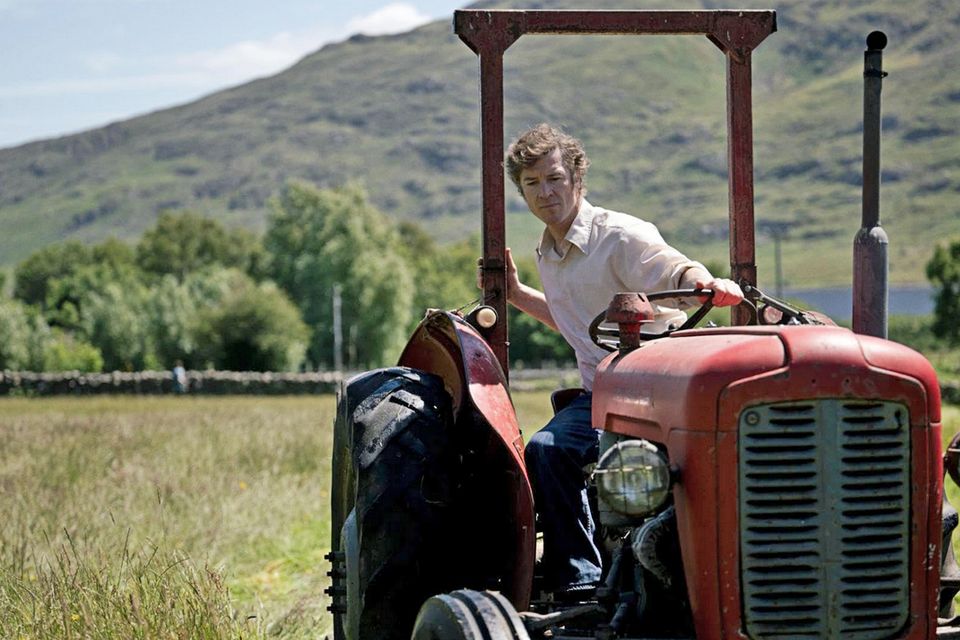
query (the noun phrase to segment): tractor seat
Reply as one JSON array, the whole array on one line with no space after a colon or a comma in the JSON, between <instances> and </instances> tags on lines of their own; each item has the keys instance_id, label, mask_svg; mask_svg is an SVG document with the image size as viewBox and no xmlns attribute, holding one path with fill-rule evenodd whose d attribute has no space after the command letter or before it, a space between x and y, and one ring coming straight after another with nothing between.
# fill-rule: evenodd
<instances>
[{"instance_id":1,"label":"tractor seat","mask_svg":"<svg viewBox=\"0 0 960 640\"><path fill-rule=\"evenodd\" d=\"M564 389L558 389L551 394L551 403L553 411L555 415L583 393L586 391L582 388L566 388Z\"/></svg>"}]
</instances>

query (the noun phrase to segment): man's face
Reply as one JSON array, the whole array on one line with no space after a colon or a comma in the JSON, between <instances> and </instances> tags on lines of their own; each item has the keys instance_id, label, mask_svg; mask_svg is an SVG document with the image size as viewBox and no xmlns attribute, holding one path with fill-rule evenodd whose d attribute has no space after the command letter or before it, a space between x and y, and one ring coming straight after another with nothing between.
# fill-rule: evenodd
<instances>
[{"instance_id":1,"label":"man's face","mask_svg":"<svg viewBox=\"0 0 960 640\"><path fill-rule=\"evenodd\" d=\"M580 202L580 186L575 184L572 177L563 164L560 149L555 149L531 166L522 170L520 176L520 184L524 198L531 212L546 225L555 236L562 237L569 228L576 216Z\"/></svg>"}]
</instances>

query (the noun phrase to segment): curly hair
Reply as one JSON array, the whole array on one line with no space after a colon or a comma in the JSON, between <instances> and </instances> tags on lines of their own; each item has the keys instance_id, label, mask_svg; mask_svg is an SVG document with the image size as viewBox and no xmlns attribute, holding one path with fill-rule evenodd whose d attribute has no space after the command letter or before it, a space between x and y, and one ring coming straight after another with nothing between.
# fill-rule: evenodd
<instances>
[{"instance_id":1,"label":"curly hair","mask_svg":"<svg viewBox=\"0 0 960 640\"><path fill-rule=\"evenodd\" d=\"M508 148L505 165L509 176L521 194L523 194L520 176L523 170L531 166L556 149L560 150L563 164L569 173L575 184L581 187L585 194L584 179L590 163L580 140L546 123L541 123L523 133Z\"/></svg>"}]
</instances>

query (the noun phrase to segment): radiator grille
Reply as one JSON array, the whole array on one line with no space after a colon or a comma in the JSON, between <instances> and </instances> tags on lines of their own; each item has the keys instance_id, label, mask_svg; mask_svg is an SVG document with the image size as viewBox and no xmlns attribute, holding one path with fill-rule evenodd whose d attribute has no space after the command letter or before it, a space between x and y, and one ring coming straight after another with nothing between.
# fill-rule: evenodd
<instances>
[{"instance_id":1,"label":"radiator grille","mask_svg":"<svg viewBox=\"0 0 960 640\"><path fill-rule=\"evenodd\" d=\"M838 638L864 640L888 637L906 623L908 614L909 548L909 421L906 407L896 403L829 399L750 407L741 414L739 426L739 485L741 574L745 629L749 638Z\"/></svg>"}]
</instances>

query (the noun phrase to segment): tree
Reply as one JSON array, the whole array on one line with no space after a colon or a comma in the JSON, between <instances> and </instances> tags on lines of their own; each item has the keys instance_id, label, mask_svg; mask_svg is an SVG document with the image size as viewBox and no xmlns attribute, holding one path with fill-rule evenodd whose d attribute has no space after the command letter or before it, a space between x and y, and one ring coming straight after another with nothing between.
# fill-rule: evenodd
<instances>
[{"instance_id":1,"label":"tree","mask_svg":"<svg viewBox=\"0 0 960 640\"><path fill-rule=\"evenodd\" d=\"M308 354L314 364L332 365L334 344L332 302L334 285L339 285L343 293L342 322L347 353L344 359L348 366L361 367L378 366L395 358L405 341L413 297L413 278L398 248L399 237L389 220L369 204L363 191L356 186L324 191L302 183L291 183L271 205L272 209L264 242L270 257L269 275L297 304L313 333Z\"/></svg>"},{"instance_id":2,"label":"tree","mask_svg":"<svg viewBox=\"0 0 960 640\"><path fill-rule=\"evenodd\" d=\"M935 290L935 301L933 331L936 336L946 339L952 344L960 343L960 239L952 242L947 246L937 245L931 259L926 266L926 273Z\"/></svg>"},{"instance_id":3,"label":"tree","mask_svg":"<svg viewBox=\"0 0 960 640\"><path fill-rule=\"evenodd\" d=\"M155 369L160 366L154 347L150 330L150 321L147 311L148 289L140 283L129 283L125 285L115 281L106 283L100 290L91 290L84 300L83 313L80 319L80 335L101 350L106 370L136 370Z\"/></svg>"},{"instance_id":4,"label":"tree","mask_svg":"<svg viewBox=\"0 0 960 640\"><path fill-rule=\"evenodd\" d=\"M198 335L205 327L201 326L205 314L221 305L231 293L249 288L252 284L251 277L238 269L213 266L188 274L183 282L179 281L172 274L166 274L151 286L147 309L150 325L150 332L157 357L162 365L169 366L181 359L187 367L196 368L206 365L207 351L203 347L203 341L209 338Z\"/></svg>"},{"instance_id":5,"label":"tree","mask_svg":"<svg viewBox=\"0 0 960 640\"><path fill-rule=\"evenodd\" d=\"M53 279L48 286L46 318L51 325L73 334L75 338L91 344L101 351L105 368L112 370L136 370L154 368L158 363L150 330L149 305L151 292L142 279L142 273L132 265L115 266L105 263L86 266L65 277Z\"/></svg>"},{"instance_id":6,"label":"tree","mask_svg":"<svg viewBox=\"0 0 960 640\"><path fill-rule=\"evenodd\" d=\"M178 213L168 212L161 214L155 226L146 231L136 247L136 262L146 272L158 275L171 274L181 281L190 273L215 265L238 268L257 277L263 270L264 255L261 243L251 232L243 229L227 229L219 222L190 211Z\"/></svg>"},{"instance_id":7,"label":"tree","mask_svg":"<svg viewBox=\"0 0 960 640\"><path fill-rule=\"evenodd\" d=\"M249 280L246 284L233 291L220 305L209 308L200 314L201 318L197 336L201 357L217 368L240 371L277 371L296 370L303 361L310 332L301 319L299 310L275 284L269 282L258 285Z\"/></svg>"},{"instance_id":8,"label":"tree","mask_svg":"<svg viewBox=\"0 0 960 640\"><path fill-rule=\"evenodd\" d=\"M414 321L418 321L427 308L455 309L467 305L466 312L472 307L469 303L481 297L482 293L475 285L476 261L481 252L477 237L441 248L418 224L406 222L398 226L406 259L412 265L415 276ZM573 364L573 351L559 333L510 306L507 311L510 325L510 360L514 365L540 366L547 362L558 365ZM534 264L528 257L515 257L522 281L539 288L539 278Z\"/></svg>"},{"instance_id":9,"label":"tree","mask_svg":"<svg viewBox=\"0 0 960 640\"><path fill-rule=\"evenodd\" d=\"M178 360L183 361L187 366L192 368L200 365L196 357L198 350L198 318L203 311L218 304L226 293L226 289L218 290L213 287L198 287L178 280L172 275L166 274L151 287L147 305L147 312L152 340L158 361L165 367L169 367ZM190 280L196 280L211 276L207 271L189 275ZM239 276L241 272L231 271Z\"/></svg>"},{"instance_id":10,"label":"tree","mask_svg":"<svg viewBox=\"0 0 960 640\"><path fill-rule=\"evenodd\" d=\"M414 288L412 325L419 322L427 308L457 309L479 298L481 294L475 283L476 260L480 252L478 238L473 238L442 247L417 224L412 222L403 222L398 227L402 253L414 276ZM414 326L409 326L408 335Z\"/></svg>"},{"instance_id":11,"label":"tree","mask_svg":"<svg viewBox=\"0 0 960 640\"><path fill-rule=\"evenodd\" d=\"M98 245L88 246L76 241L68 241L47 246L35 252L17 266L14 273L14 297L30 305L37 305L45 310L49 308L51 285L56 281L71 277L82 270L95 265L102 269L114 272L135 269L133 249L116 238L109 238Z\"/></svg>"},{"instance_id":12,"label":"tree","mask_svg":"<svg viewBox=\"0 0 960 640\"><path fill-rule=\"evenodd\" d=\"M43 355L49 330L41 315L34 309L17 300L0 298L0 370L43 370Z\"/></svg>"},{"instance_id":13,"label":"tree","mask_svg":"<svg viewBox=\"0 0 960 640\"><path fill-rule=\"evenodd\" d=\"M47 246L33 253L16 267L14 274L14 297L28 304L45 306L49 284L52 280L73 274L76 270L92 263L92 254L89 247L77 241L70 241Z\"/></svg>"},{"instance_id":14,"label":"tree","mask_svg":"<svg viewBox=\"0 0 960 640\"><path fill-rule=\"evenodd\" d=\"M123 241L111 237L106 239L101 243L90 247L91 264L95 264L103 266L107 266L115 270L131 268L135 266L135 249Z\"/></svg>"}]
</instances>

